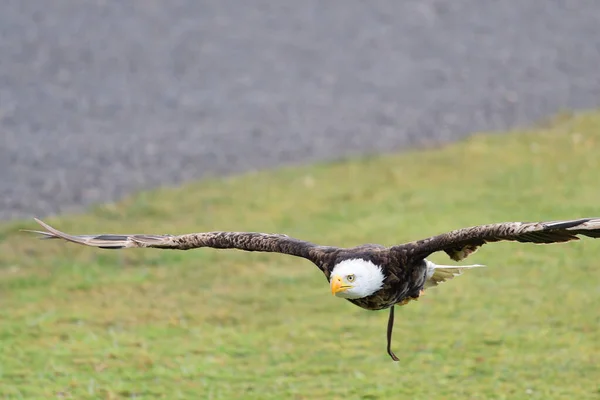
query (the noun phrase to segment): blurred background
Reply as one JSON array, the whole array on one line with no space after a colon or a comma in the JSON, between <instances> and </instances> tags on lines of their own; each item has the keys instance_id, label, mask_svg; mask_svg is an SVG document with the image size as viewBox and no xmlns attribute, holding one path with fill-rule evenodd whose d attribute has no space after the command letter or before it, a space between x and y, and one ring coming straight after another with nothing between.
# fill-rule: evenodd
<instances>
[{"instance_id":1,"label":"blurred background","mask_svg":"<svg viewBox=\"0 0 600 400\"><path fill-rule=\"evenodd\" d=\"M57 241L40 241L20 228L39 228L30 218L37 215L67 233L182 233L215 230L279 232L321 244L348 246L364 243L397 244L465 226L501 221L550 220L598 216L600 138L600 1L530 0L232 1L2 0L0 8L0 397L8 399L318 399L598 399L600 376L598 241L588 240L555 246L491 243L464 262L490 265L462 276L397 311L393 348L402 361L394 364L385 353L386 312L368 312L332 296L325 277L307 261L278 254L205 249L187 252L151 250L111 252ZM443 253L431 256L439 264L450 263ZM437 146L429 152L407 150ZM381 157L353 157L395 152ZM219 178L182 185L206 177Z\"/></svg>"},{"instance_id":2,"label":"blurred background","mask_svg":"<svg viewBox=\"0 0 600 400\"><path fill-rule=\"evenodd\" d=\"M320 1L208 1L188 0L139 2L59 0L3 0L0 9L0 219L49 215L119 198L138 189L178 183L207 176L237 173L285 164L334 159L354 154L377 153L450 141L479 130L498 130L534 122L562 110L597 107L600 102L600 9L597 1L538 0L522 1L441 0L324 2Z\"/></svg>"}]
</instances>

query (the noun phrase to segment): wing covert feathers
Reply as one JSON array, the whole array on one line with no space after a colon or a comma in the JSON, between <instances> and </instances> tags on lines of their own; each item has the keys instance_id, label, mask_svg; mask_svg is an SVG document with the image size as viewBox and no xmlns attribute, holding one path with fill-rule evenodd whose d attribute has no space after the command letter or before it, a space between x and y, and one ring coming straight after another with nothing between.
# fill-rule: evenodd
<instances>
[{"instance_id":1,"label":"wing covert feathers","mask_svg":"<svg viewBox=\"0 0 600 400\"><path fill-rule=\"evenodd\" d=\"M81 235L71 235L58 230L36 218L35 221L41 225L46 231L27 231L41 234L43 239L61 239L82 245L107 249L138 248L154 248L184 250L207 247L218 249L237 249L247 251L274 252L287 254L307 258L314 261L321 253L327 252L330 248L321 246L279 234L271 234L252 232L207 232L178 235L116 234Z\"/></svg>"},{"instance_id":2,"label":"wing covert feathers","mask_svg":"<svg viewBox=\"0 0 600 400\"><path fill-rule=\"evenodd\" d=\"M573 220L528 223L524 222L511 222L483 225L460 229L414 242L392 247L392 250L409 252L416 257L425 258L430 254L439 251L445 251L455 262L464 259L486 243L502 241L516 241L524 243L547 244L579 240L579 235L594 238L600 238L600 218L585 218Z\"/></svg>"}]
</instances>

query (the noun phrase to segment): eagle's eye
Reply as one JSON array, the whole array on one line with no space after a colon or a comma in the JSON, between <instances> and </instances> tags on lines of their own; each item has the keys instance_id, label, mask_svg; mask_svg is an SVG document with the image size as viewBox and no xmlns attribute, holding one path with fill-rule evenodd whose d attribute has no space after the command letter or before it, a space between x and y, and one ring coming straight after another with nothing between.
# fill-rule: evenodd
<instances>
[{"instance_id":1,"label":"eagle's eye","mask_svg":"<svg viewBox=\"0 0 600 400\"><path fill-rule=\"evenodd\" d=\"M348 282L353 282L355 279L355 275L353 274L351 274L346 277L346 278Z\"/></svg>"}]
</instances>

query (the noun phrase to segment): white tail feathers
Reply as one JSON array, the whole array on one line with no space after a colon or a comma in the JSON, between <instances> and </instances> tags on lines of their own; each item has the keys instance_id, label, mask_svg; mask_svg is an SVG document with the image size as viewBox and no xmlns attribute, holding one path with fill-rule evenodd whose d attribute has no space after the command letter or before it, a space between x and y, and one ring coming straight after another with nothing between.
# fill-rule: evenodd
<instances>
[{"instance_id":1,"label":"white tail feathers","mask_svg":"<svg viewBox=\"0 0 600 400\"><path fill-rule=\"evenodd\" d=\"M461 266L439 265L427 260L425 260L427 267L427 279L425 283L424 288L425 289L436 286L439 284L451 279L462 274L465 270L473 268L484 267L486 266L478 264Z\"/></svg>"}]
</instances>

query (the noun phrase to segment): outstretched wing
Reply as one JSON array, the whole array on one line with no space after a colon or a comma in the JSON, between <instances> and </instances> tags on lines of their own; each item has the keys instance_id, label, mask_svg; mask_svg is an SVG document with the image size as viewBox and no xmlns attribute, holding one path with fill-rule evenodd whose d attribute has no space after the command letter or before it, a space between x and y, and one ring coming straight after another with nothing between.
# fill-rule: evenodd
<instances>
[{"instance_id":1,"label":"outstretched wing","mask_svg":"<svg viewBox=\"0 0 600 400\"><path fill-rule=\"evenodd\" d=\"M35 219L46 231L25 230L43 235L44 239L61 239L78 244L106 249L139 248L151 248L185 250L206 247L220 249L237 249L246 251L273 252L281 253L306 258L314 262L324 255L336 250L332 247L321 246L280 234L271 234L252 232L208 232L177 235L118 234L78 235L72 235L62 232L36 218Z\"/></svg>"},{"instance_id":2,"label":"outstretched wing","mask_svg":"<svg viewBox=\"0 0 600 400\"><path fill-rule=\"evenodd\" d=\"M424 258L437 251L445 251L454 261L460 261L476 251L479 247L489 242L508 241L516 241L525 243L548 244L579 240L579 235L595 238L600 238L600 218L584 218L575 220L530 223L522 222L511 222L483 225L460 229L425 239L392 247L392 251L398 251L410 254L415 257Z\"/></svg>"}]
</instances>

